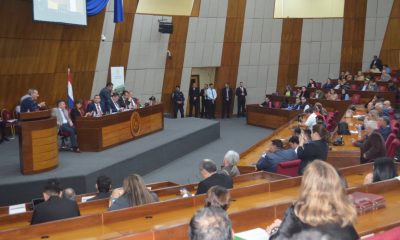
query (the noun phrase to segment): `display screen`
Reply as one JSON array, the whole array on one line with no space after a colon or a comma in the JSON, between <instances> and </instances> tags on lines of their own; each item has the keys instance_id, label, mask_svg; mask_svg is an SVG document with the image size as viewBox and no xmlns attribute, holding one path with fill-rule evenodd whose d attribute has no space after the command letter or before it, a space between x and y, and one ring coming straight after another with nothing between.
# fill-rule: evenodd
<instances>
[{"instance_id":1,"label":"display screen","mask_svg":"<svg viewBox=\"0 0 400 240\"><path fill-rule=\"evenodd\" d=\"M33 12L34 20L39 21L44 21L49 22L70 24L79 25L87 25L86 0L33 0Z\"/></svg>"}]
</instances>

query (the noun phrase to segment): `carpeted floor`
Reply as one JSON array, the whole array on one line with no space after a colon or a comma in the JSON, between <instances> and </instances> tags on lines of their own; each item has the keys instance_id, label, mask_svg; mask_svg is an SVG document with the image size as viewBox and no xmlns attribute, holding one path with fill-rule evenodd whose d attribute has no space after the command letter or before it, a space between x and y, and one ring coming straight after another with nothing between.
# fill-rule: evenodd
<instances>
[{"instance_id":1,"label":"carpeted floor","mask_svg":"<svg viewBox=\"0 0 400 240\"><path fill-rule=\"evenodd\" d=\"M274 130L247 125L245 118L235 118L237 117L229 119L220 119L220 139L214 141L184 156L179 158L160 168L155 170L144 176L146 183L170 180L171 181L182 184L192 183L201 180L198 165L201 160L207 158L214 160L219 166L222 162L225 154L228 150L236 150L239 154L260 140L271 134Z\"/></svg>"}]
</instances>

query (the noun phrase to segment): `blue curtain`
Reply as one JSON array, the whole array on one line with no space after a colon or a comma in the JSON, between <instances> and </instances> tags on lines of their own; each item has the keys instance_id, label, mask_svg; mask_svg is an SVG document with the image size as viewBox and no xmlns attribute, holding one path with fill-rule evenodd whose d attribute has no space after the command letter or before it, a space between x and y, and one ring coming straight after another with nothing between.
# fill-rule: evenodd
<instances>
[{"instance_id":1,"label":"blue curtain","mask_svg":"<svg viewBox=\"0 0 400 240\"><path fill-rule=\"evenodd\" d=\"M88 0L86 1L87 9L87 14L88 16L92 16L96 15L102 11L107 5L109 1L110 0Z\"/></svg>"},{"instance_id":2,"label":"blue curtain","mask_svg":"<svg viewBox=\"0 0 400 240\"><path fill-rule=\"evenodd\" d=\"M123 6L122 0L115 0L114 3L114 21L115 23L122 22L124 21L124 17Z\"/></svg>"}]
</instances>

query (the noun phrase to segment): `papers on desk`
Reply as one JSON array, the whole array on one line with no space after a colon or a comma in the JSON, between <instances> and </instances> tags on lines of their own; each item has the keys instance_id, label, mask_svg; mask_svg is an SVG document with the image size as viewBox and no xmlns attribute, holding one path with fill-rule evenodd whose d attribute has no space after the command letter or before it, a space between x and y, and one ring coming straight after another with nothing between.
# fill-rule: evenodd
<instances>
[{"instance_id":1,"label":"papers on desk","mask_svg":"<svg viewBox=\"0 0 400 240\"><path fill-rule=\"evenodd\" d=\"M397 176L396 179L400 181L400 176Z\"/></svg>"},{"instance_id":2,"label":"papers on desk","mask_svg":"<svg viewBox=\"0 0 400 240\"><path fill-rule=\"evenodd\" d=\"M353 134L358 134L358 131L356 130L350 130L350 133Z\"/></svg>"},{"instance_id":3,"label":"papers on desk","mask_svg":"<svg viewBox=\"0 0 400 240\"><path fill-rule=\"evenodd\" d=\"M81 202L87 202L88 199L95 197L95 195L92 195L88 196L84 196L81 198Z\"/></svg>"},{"instance_id":4,"label":"papers on desk","mask_svg":"<svg viewBox=\"0 0 400 240\"><path fill-rule=\"evenodd\" d=\"M11 119L6 121L9 123L12 123L17 122L17 119Z\"/></svg>"},{"instance_id":5,"label":"papers on desk","mask_svg":"<svg viewBox=\"0 0 400 240\"><path fill-rule=\"evenodd\" d=\"M365 115L353 115L353 118L356 118L365 117Z\"/></svg>"},{"instance_id":6,"label":"papers on desk","mask_svg":"<svg viewBox=\"0 0 400 240\"><path fill-rule=\"evenodd\" d=\"M24 202L23 204L21 204L13 205L9 206L9 215L18 214L18 213L22 213L26 212L26 207Z\"/></svg>"},{"instance_id":7,"label":"papers on desk","mask_svg":"<svg viewBox=\"0 0 400 240\"><path fill-rule=\"evenodd\" d=\"M268 240L270 236L265 230L260 228L255 228L257 229L254 229L238 233L235 234L234 239L235 240Z\"/></svg>"}]
</instances>

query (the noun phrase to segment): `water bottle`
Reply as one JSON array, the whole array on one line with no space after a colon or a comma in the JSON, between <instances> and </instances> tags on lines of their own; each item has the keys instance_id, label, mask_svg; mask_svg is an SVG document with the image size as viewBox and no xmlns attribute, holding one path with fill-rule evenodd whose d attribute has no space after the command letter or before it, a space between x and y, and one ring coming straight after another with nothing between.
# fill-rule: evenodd
<instances>
[{"instance_id":1,"label":"water bottle","mask_svg":"<svg viewBox=\"0 0 400 240\"><path fill-rule=\"evenodd\" d=\"M358 124L358 139L361 140L362 136L362 128L361 124Z\"/></svg>"}]
</instances>

